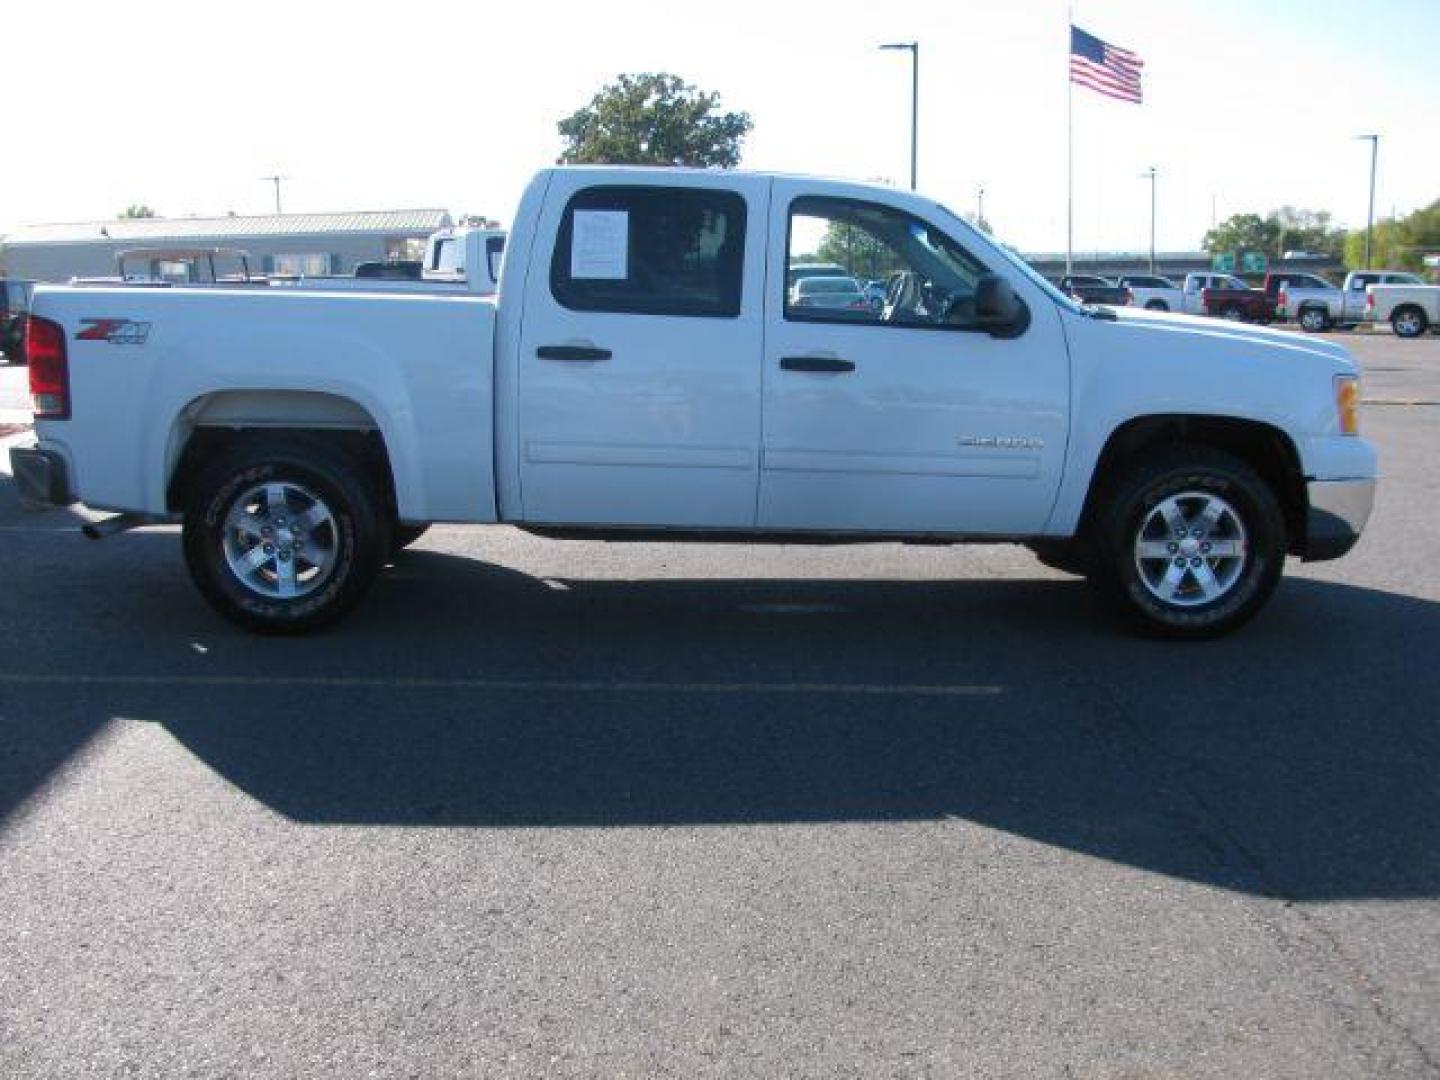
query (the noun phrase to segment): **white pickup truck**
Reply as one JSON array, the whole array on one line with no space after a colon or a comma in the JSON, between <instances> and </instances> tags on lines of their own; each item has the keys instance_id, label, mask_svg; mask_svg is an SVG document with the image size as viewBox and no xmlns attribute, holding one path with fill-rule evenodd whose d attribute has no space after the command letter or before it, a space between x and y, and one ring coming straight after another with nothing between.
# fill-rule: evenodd
<instances>
[{"instance_id":1,"label":"white pickup truck","mask_svg":"<svg viewBox=\"0 0 1440 1080\"><path fill-rule=\"evenodd\" d=\"M1252 617L1276 587L1286 556L1337 558L1354 544L1371 508L1377 457L1357 432L1358 370L1341 345L1215 321L1088 307L1071 300L944 206L908 191L845 182L737 172L585 167L546 169L528 186L515 216L498 297L253 290L37 289L27 335L38 442L11 451L16 481L30 500L121 511L91 533L178 519L189 569L202 594L225 616L261 632L299 631L326 623L352 607L395 551L431 522L509 523L546 536L787 542L1021 540L1048 562L1086 574L1136 626L1169 636L1214 636ZM896 270L881 310L789 307L785 271L836 223L864 231Z\"/></svg>"},{"instance_id":2,"label":"white pickup truck","mask_svg":"<svg viewBox=\"0 0 1440 1080\"><path fill-rule=\"evenodd\" d=\"M1367 319L1367 288L1372 285L1407 284L1424 284L1416 274L1400 271L1352 271L1338 288L1319 275L1300 273L1272 274L1272 278L1282 278L1277 296L1276 317L1282 320L1293 319L1307 332L1324 332L1333 326L1352 328Z\"/></svg>"},{"instance_id":3,"label":"white pickup truck","mask_svg":"<svg viewBox=\"0 0 1440 1080\"><path fill-rule=\"evenodd\" d=\"M469 292L479 295L493 295L498 289L506 237L502 230L473 227L455 227L441 230L428 236L420 279L349 276L308 276L291 279L275 279L271 282L278 287L299 288L327 291L402 292L422 293Z\"/></svg>"},{"instance_id":4,"label":"white pickup truck","mask_svg":"<svg viewBox=\"0 0 1440 1080\"><path fill-rule=\"evenodd\" d=\"M1375 322L1389 322L1396 337L1419 338L1430 329L1440 334L1440 286L1423 284L1417 280L1409 283L1389 283L1371 284L1366 287L1366 318Z\"/></svg>"}]
</instances>

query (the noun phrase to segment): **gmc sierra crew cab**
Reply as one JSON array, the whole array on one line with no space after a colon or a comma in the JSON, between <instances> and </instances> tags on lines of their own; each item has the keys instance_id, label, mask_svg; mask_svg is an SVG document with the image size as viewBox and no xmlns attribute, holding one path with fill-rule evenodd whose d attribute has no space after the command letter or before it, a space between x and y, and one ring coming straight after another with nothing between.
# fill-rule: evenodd
<instances>
[{"instance_id":1,"label":"gmc sierra crew cab","mask_svg":"<svg viewBox=\"0 0 1440 1080\"><path fill-rule=\"evenodd\" d=\"M203 596L230 620L262 632L298 632L330 622L352 607L395 552L431 522L508 523L545 536L803 543L1024 541L1047 562L1085 575L1140 629L1191 638L1227 632L1257 613L1278 583L1285 558L1333 559L1353 546L1370 511L1377 457L1357 431L1358 370L1342 345L1221 322L1078 304L944 206L915 193L856 183L744 172L581 167L545 169L528 185L515 215L497 297L261 289L38 288L27 328L38 442L11 451L16 479L27 499L119 511L89 530L100 536L142 523L180 521L187 568ZM880 310L790 306L787 273L836 224L866 233L866 258L882 254L892 282Z\"/></svg>"}]
</instances>

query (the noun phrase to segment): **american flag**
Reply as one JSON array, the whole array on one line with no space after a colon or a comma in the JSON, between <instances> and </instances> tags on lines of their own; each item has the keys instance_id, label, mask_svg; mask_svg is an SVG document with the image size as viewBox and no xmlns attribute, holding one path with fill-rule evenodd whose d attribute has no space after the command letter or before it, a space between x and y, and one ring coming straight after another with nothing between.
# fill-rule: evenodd
<instances>
[{"instance_id":1,"label":"american flag","mask_svg":"<svg viewBox=\"0 0 1440 1080\"><path fill-rule=\"evenodd\" d=\"M1100 39L1072 25L1072 35L1070 55L1070 78L1072 83L1087 87L1112 98L1137 103L1142 102L1141 77L1143 62L1135 53L1108 44Z\"/></svg>"}]
</instances>

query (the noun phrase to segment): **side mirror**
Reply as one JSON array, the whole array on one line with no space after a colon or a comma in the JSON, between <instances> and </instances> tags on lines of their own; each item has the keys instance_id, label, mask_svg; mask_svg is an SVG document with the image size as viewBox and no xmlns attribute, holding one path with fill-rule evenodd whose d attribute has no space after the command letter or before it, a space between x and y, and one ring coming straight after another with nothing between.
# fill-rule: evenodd
<instances>
[{"instance_id":1,"label":"side mirror","mask_svg":"<svg viewBox=\"0 0 1440 1080\"><path fill-rule=\"evenodd\" d=\"M1019 336L1028 326L1030 320L1029 311L1021 299L1017 297L1008 281L1001 276L987 273L980 276L976 283L974 297L974 320L977 328L987 330L993 337L1010 338Z\"/></svg>"}]
</instances>

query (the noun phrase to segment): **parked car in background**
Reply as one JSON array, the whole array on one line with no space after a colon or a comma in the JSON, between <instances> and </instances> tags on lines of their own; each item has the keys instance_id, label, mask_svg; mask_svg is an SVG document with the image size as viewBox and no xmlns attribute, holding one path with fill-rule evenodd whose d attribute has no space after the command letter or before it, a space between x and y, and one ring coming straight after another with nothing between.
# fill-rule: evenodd
<instances>
[{"instance_id":1,"label":"parked car in background","mask_svg":"<svg viewBox=\"0 0 1440 1080\"><path fill-rule=\"evenodd\" d=\"M1201 290L1201 304L1205 314L1252 323L1273 323L1280 298L1280 290L1288 285L1299 288L1336 288L1318 275L1300 271L1273 271L1265 275L1259 288L1252 288L1235 278L1229 279L1237 284L1206 288Z\"/></svg>"},{"instance_id":2,"label":"parked car in background","mask_svg":"<svg viewBox=\"0 0 1440 1080\"><path fill-rule=\"evenodd\" d=\"M24 321L29 309L33 282L15 279L0 279L0 352L8 364L25 364L23 333Z\"/></svg>"},{"instance_id":3,"label":"parked car in background","mask_svg":"<svg viewBox=\"0 0 1440 1080\"><path fill-rule=\"evenodd\" d=\"M115 275L72 278L70 283L78 285L111 285L162 286L232 284L264 284L268 279L252 272L250 252L236 248L214 247L180 248L145 247L123 250L115 253Z\"/></svg>"},{"instance_id":4,"label":"parked car in background","mask_svg":"<svg viewBox=\"0 0 1440 1080\"><path fill-rule=\"evenodd\" d=\"M1222 290L1226 289L1243 290L1248 288L1247 284L1240 279L1229 274L1208 272L1198 272L1186 274L1183 286L1183 304L1182 309L1186 314L1199 315L1207 314L1202 295L1209 290Z\"/></svg>"},{"instance_id":5,"label":"parked car in background","mask_svg":"<svg viewBox=\"0 0 1440 1080\"><path fill-rule=\"evenodd\" d=\"M791 266L787 271L787 290L792 289L798 281L812 277L852 277L850 271L840 265L832 263L802 263Z\"/></svg>"},{"instance_id":6,"label":"parked car in background","mask_svg":"<svg viewBox=\"0 0 1440 1080\"><path fill-rule=\"evenodd\" d=\"M309 276L272 281L277 286L316 290L354 292L468 293L491 296L497 291L507 234L502 230L477 227L456 227L439 230L428 238L423 262L361 264L355 275ZM397 269L383 273L361 272L366 265Z\"/></svg>"},{"instance_id":7,"label":"parked car in background","mask_svg":"<svg viewBox=\"0 0 1440 1080\"><path fill-rule=\"evenodd\" d=\"M1332 327L1351 328L1366 320L1367 287L1372 284L1423 284L1423 280L1416 274L1400 271L1354 271L1347 276L1342 286L1337 287L1317 275L1293 273L1286 273L1277 297L1277 318L1292 319L1308 332L1322 332Z\"/></svg>"},{"instance_id":8,"label":"parked car in background","mask_svg":"<svg viewBox=\"0 0 1440 1080\"><path fill-rule=\"evenodd\" d=\"M850 277L819 276L799 279L790 291L788 301L790 307L804 308L837 309L864 312L867 316L873 312L873 306L856 279Z\"/></svg>"},{"instance_id":9,"label":"parked car in background","mask_svg":"<svg viewBox=\"0 0 1440 1080\"><path fill-rule=\"evenodd\" d=\"M1376 322L1389 322L1397 337L1418 338L1428 330L1440 332L1440 285L1410 284L1373 284L1366 287L1368 318Z\"/></svg>"},{"instance_id":10,"label":"parked car in background","mask_svg":"<svg viewBox=\"0 0 1440 1080\"><path fill-rule=\"evenodd\" d=\"M1117 284L1131 291L1133 306L1154 311L1183 311L1183 293L1179 286L1169 279L1161 276L1147 275L1127 275L1120 278Z\"/></svg>"},{"instance_id":11,"label":"parked car in background","mask_svg":"<svg viewBox=\"0 0 1440 1080\"><path fill-rule=\"evenodd\" d=\"M1343 324L1343 290L1326 279L1316 274L1297 272L1267 275L1267 292L1273 281L1276 302L1275 317L1281 321L1295 320L1306 332L1319 332L1327 330L1333 325Z\"/></svg>"},{"instance_id":12,"label":"parked car in background","mask_svg":"<svg viewBox=\"0 0 1440 1080\"><path fill-rule=\"evenodd\" d=\"M1061 277L1057 286L1068 295L1083 303L1096 304L1114 307L1129 306L1133 298L1129 290L1104 277L1089 275L1078 275L1072 274Z\"/></svg>"},{"instance_id":13,"label":"parked car in background","mask_svg":"<svg viewBox=\"0 0 1440 1080\"><path fill-rule=\"evenodd\" d=\"M1267 324L1275 320L1276 292L1265 288L1253 288L1240 281L1233 284L1202 289L1200 297L1203 314L1228 320Z\"/></svg>"}]
</instances>

